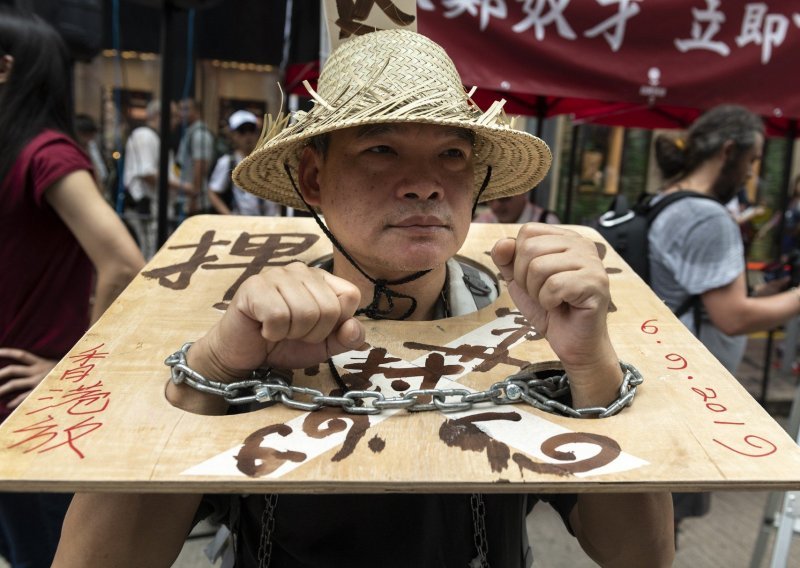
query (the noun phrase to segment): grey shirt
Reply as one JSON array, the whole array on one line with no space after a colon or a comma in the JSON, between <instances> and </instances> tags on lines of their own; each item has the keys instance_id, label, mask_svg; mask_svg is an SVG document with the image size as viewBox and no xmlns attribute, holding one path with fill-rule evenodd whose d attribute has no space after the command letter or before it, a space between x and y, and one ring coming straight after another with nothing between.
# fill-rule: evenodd
<instances>
[{"instance_id":1,"label":"grey shirt","mask_svg":"<svg viewBox=\"0 0 800 568\"><path fill-rule=\"evenodd\" d=\"M745 269L743 245L738 227L724 206L712 200L690 197L678 201L664 209L653 223L648 234L651 288L674 312L692 295L700 295L707 291L727 285L734 281ZM699 339L709 350L731 373L735 372L742 358L746 344L746 336L728 336L713 325L703 309ZM681 320L695 335L693 312L692 308L681 316Z\"/></svg>"}]
</instances>

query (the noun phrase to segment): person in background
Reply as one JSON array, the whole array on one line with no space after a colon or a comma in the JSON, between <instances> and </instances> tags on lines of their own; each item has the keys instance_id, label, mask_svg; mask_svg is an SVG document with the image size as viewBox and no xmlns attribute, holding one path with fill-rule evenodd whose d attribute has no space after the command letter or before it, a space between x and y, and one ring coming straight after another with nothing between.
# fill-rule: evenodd
<instances>
[{"instance_id":1,"label":"person in background","mask_svg":"<svg viewBox=\"0 0 800 568\"><path fill-rule=\"evenodd\" d=\"M203 212L207 207L207 187L208 177L215 151L215 138L205 123L201 120L200 103L192 99L182 99L178 105L179 116L182 124L186 128L181 138L175 160L180 170L180 181L185 193L179 196L179 201L183 207L182 215L193 215Z\"/></svg>"},{"instance_id":2,"label":"person in background","mask_svg":"<svg viewBox=\"0 0 800 568\"><path fill-rule=\"evenodd\" d=\"M161 115L160 101L154 100L149 102L146 108L146 123L132 131L126 143L124 157L123 182L133 204L134 217L130 220L136 229L145 257L149 259L155 254L156 226L156 219L158 200L158 180L160 156L160 136L158 131ZM191 189L187 182L182 184L174 172L172 152L170 150L169 163L169 195L167 208L168 220L173 226L176 222L176 197L182 191L189 193Z\"/></svg>"},{"instance_id":3,"label":"person in background","mask_svg":"<svg viewBox=\"0 0 800 568\"><path fill-rule=\"evenodd\" d=\"M754 221L758 216L763 215L766 210L763 206L757 203L753 203L749 200L746 187L741 187L736 195L725 204L739 227L746 255L748 255L751 247L758 233Z\"/></svg>"},{"instance_id":4,"label":"person in background","mask_svg":"<svg viewBox=\"0 0 800 568\"><path fill-rule=\"evenodd\" d=\"M492 200L487 203L489 209L475 216L474 222L485 223L520 223L535 222L555 224L561 223L558 216L551 211L544 208L530 200L530 191L519 195L503 197L498 199Z\"/></svg>"},{"instance_id":5,"label":"person in background","mask_svg":"<svg viewBox=\"0 0 800 568\"><path fill-rule=\"evenodd\" d=\"M102 155L96 139L99 131L95 120L90 116L86 114L77 114L75 117L75 131L77 140L82 149L90 156L94 170L95 177L98 187L102 190L106 187L106 183L108 179L108 169Z\"/></svg>"},{"instance_id":6,"label":"person in background","mask_svg":"<svg viewBox=\"0 0 800 568\"><path fill-rule=\"evenodd\" d=\"M709 110L694 122L685 139L662 135L655 140L656 159L666 181L661 196L680 190L690 190L713 198L689 197L676 202L663 210L652 224L648 234L651 288L675 313L685 312L679 317L687 327L731 373L735 373L744 353L748 333L770 329L800 314L800 291L796 288L780 292L789 283L787 278L773 281L757 289L754 296L748 296L743 242L738 224L725 206L753 174L754 165L761 157L764 141L764 128L760 118L741 106L723 105ZM684 517L707 514L711 498L706 494L675 494L675 529Z\"/></svg>"},{"instance_id":7,"label":"person in background","mask_svg":"<svg viewBox=\"0 0 800 568\"><path fill-rule=\"evenodd\" d=\"M242 189L233 182L231 177L234 169L242 159L253 151L259 138L258 120L255 114L246 110L239 110L232 113L228 121L228 126L233 151L220 157L216 163L210 179L208 197L212 207L218 214L229 214L259 216L275 216L280 215L280 206L273 202L262 199Z\"/></svg>"},{"instance_id":8,"label":"person in background","mask_svg":"<svg viewBox=\"0 0 800 568\"><path fill-rule=\"evenodd\" d=\"M6 418L22 402L126 286L143 264L143 259L129 233L98 190L90 158L74 140L69 77L70 60L60 36L39 17L0 6L0 149L0 194L3 204L0 210L0 402L0 421ZM52 562L70 496L64 494L0 493L0 552L14 568L45 568Z\"/></svg>"}]
</instances>

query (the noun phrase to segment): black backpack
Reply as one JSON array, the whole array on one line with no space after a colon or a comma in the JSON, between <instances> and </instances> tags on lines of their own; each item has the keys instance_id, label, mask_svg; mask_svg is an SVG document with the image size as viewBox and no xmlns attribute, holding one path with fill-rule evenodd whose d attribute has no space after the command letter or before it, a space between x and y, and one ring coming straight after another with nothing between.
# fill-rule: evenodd
<instances>
[{"instance_id":1,"label":"black backpack","mask_svg":"<svg viewBox=\"0 0 800 568\"><path fill-rule=\"evenodd\" d=\"M648 235L651 224L664 209L675 202L688 197L696 197L717 200L711 196L691 191L678 191L667 195L653 204L654 195L642 195L633 207L629 206L627 198L622 194L618 194L612 202L608 210L597 219L593 226L606 240L610 245L648 285L650 284ZM698 333L700 328L700 296L691 296L673 312L679 317L694 307L695 327Z\"/></svg>"}]
</instances>

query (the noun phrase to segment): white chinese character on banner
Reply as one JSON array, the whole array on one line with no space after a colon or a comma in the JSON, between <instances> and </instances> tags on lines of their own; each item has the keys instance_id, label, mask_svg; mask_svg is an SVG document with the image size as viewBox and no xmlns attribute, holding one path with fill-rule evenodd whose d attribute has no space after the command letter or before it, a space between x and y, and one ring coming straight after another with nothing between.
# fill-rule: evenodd
<instances>
[{"instance_id":1,"label":"white chinese character on banner","mask_svg":"<svg viewBox=\"0 0 800 568\"><path fill-rule=\"evenodd\" d=\"M568 5L570 0L516 0L524 2L522 10L527 15L524 19L514 25L511 29L517 33L522 33L534 26L536 39L540 41L544 39L545 35L545 26L555 23L558 34L563 38L572 40L576 39L577 36L564 17L563 12ZM542 15L546 8L549 8L549 13Z\"/></svg>"},{"instance_id":2,"label":"white chinese character on banner","mask_svg":"<svg viewBox=\"0 0 800 568\"><path fill-rule=\"evenodd\" d=\"M762 46L761 62L766 65L771 57L773 46L777 46L784 42L789 24L788 18L781 14L767 14L768 6L764 3L750 3L745 6L745 14L743 18L741 32L736 38L736 42L739 48L751 43Z\"/></svg>"},{"instance_id":3,"label":"white chinese character on banner","mask_svg":"<svg viewBox=\"0 0 800 568\"><path fill-rule=\"evenodd\" d=\"M459 16L466 12L475 18L480 13L480 30L484 31L488 25L490 18L492 17L504 19L507 17L507 9L505 0L443 0L442 4L445 9L444 16L448 18L454 18Z\"/></svg>"},{"instance_id":4,"label":"white chinese character on banner","mask_svg":"<svg viewBox=\"0 0 800 568\"><path fill-rule=\"evenodd\" d=\"M796 26L800 28L800 13L794 13L793 16L793 21Z\"/></svg>"},{"instance_id":5,"label":"white chinese character on banner","mask_svg":"<svg viewBox=\"0 0 800 568\"><path fill-rule=\"evenodd\" d=\"M694 19L691 31L692 39L676 39L674 43L679 51L684 52L694 49L708 49L726 57L730 53L730 49L724 42L712 40L714 36L719 32L721 24L726 18L723 12L717 11L721 0L706 0L706 9L691 8Z\"/></svg>"},{"instance_id":6,"label":"white chinese character on banner","mask_svg":"<svg viewBox=\"0 0 800 568\"><path fill-rule=\"evenodd\" d=\"M597 0L597 3L604 6L615 4L619 4L617 13L584 33L586 37L594 38L602 33L605 38L611 47L612 51L617 52L620 48L624 39L625 28L627 20L638 14L640 10L639 6L631 0ZM613 32L606 31L613 27Z\"/></svg>"}]
</instances>

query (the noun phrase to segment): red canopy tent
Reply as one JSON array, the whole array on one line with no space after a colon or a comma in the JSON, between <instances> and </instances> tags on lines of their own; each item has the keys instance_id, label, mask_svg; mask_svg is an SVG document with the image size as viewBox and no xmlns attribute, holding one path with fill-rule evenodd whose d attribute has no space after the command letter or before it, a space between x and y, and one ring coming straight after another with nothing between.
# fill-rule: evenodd
<instances>
[{"instance_id":1,"label":"red canopy tent","mask_svg":"<svg viewBox=\"0 0 800 568\"><path fill-rule=\"evenodd\" d=\"M790 118L800 118L800 6L783 1L701 0L419 0L418 30L441 44L453 58L466 85L479 87L474 99L480 106L502 97L508 113L543 117L569 113L579 120L624 126L652 128L685 127L703 110L722 103L738 103L763 116L772 135L786 135ZM291 90L305 95L301 79L315 79L319 69L312 64L292 66L285 79Z\"/></svg>"},{"instance_id":2,"label":"red canopy tent","mask_svg":"<svg viewBox=\"0 0 800 568\"><path fill-rule=\"evenodd\" d=\"M685 128L704 110L722 103L739 103L764 117L768 135L786 137L789 141L785 164L783 185L786 189L800 108L800 4L785 1L693 0L418 0L418 31L442 44L454 61L467 87L478 86L473 100L484 109L497 98L506 98L506 113L545 117L570 113L575 123L592 123L641 128ZM306 95L301 79L315 79L319 67L311 64L289 67L285 81L290 92Z\"/></svg>"},{"instance_id":3,"label":"red canopy tent","mask_svg":"<svg viewBox=\"0 0 800 568\"><path fill-rule=\"evenodd\" d=\"M477 95L480 101L500 95L508 99L507 112L549 116L569 112L577 119L624 126L655 127L684 127L701 111L721 103L738 103L767 118L771 134L784 135L788 129L788 119L800 117L800 5L775 0L760 2L705 0L582 0L488 0L477 2L444 1L420 3L418 30L443 45L456 63L466 84L496 92Z\"/></svg>"}]
</instances>

